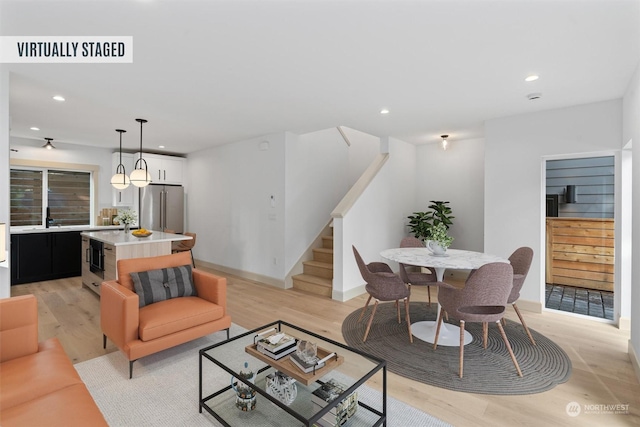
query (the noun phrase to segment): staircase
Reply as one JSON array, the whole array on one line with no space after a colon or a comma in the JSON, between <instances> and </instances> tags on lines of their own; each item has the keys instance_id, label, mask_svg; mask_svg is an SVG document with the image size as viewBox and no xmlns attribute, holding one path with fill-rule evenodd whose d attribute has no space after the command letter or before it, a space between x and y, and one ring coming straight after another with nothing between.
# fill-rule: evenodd
<instances>
[{"instance_id":1,"label":"staircase","mask_svg":"<svg viewBox=\"0 0 640 427\"><path fill-rule=\"evenodd\" d=\"M333 235L329 236L322 236L322 247L313 249L313 260L303 262L303 274L292 276L293 288L318 295L325 296L331 298L332 294L333 264Z\"/></svg>"}]
</instances>

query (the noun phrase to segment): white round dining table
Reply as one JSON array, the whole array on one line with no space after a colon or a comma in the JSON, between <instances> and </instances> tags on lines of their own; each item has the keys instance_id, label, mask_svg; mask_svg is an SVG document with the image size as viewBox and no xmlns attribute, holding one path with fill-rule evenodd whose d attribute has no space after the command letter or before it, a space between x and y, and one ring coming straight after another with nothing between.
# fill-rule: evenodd
<instances>
[{"instance_id":1,"label":"white round dining table","mask_svg":"<svg viewBox=\"0 0 640 427\"><path fill-rule=\"evenodd\" d=\"M496 262L510 263L508 259L493 255L480 252L454 249L448 249L444 255L435 255L425 247L417 248L412 247L408 248L396 248L384 250L380 254L383 258L405 264L423 267L431 267L435 269L438 282L443 282L445 269L457 269L470 270L477 269L486 264ZM430 343L434 342L437 325L437 321L419 321L411 325L412 334L417 338ZM438 345L451 346L460 346L460 327L443 322L438 340ZM465 331L464 345L470 343L473 338L469 332ZM441 308L438 303L438 316Z\"/></svg>"}]
</instances>

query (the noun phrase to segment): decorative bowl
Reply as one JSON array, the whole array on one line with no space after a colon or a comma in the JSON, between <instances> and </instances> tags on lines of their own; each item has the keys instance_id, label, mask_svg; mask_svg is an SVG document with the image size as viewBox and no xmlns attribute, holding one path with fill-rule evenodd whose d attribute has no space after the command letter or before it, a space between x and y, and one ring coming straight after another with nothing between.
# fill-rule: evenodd
<instances>
[{"instance_id":1,"label":"decorative bowl","mask_svg":"<svg viewBox=\"0 0 640 427\"><path fill-rule=\"evenodd\" d=\"M147 230L143 232L141 232L138 230L134 230L131 234L136 237L137 237L141 238L150 236L152 233L152 231L149 231Z\"/></svg>"}]
</instances>

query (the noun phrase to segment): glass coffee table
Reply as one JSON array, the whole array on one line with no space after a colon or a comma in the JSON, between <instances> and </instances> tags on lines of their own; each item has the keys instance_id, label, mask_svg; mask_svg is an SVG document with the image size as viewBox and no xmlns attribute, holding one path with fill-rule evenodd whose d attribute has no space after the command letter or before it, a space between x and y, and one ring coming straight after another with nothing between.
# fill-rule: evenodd
<instances>
[{"instance_id":1,"label":"glass coffee table","mask_svg":"<svg viewBox=\"0 0 640 427\"><path fill-rule=\"evenodd\" d=\"M224 426L322 426L386 426L387 414L386 409L387 403L386 384L387 378L386 361L281 320L279 320L199 350L199 412L206 411ZM305 374L291 359L291 353L276 360L256 349L256 342L266 335L258 335L271 330L275 333L282 332L292 337L317 344L319 357L326 356L324 365Z\"/></svg>"}]
</instances>

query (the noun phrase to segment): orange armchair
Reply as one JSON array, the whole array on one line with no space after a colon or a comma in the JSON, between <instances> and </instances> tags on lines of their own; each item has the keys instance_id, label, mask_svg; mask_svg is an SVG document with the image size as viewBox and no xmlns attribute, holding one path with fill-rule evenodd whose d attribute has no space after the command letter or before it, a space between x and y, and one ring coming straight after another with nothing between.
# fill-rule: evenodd
<instances>
[{"instance_id":1,"label":"orange armchair","mask_svg":"<svg viewBox=\"0 0 640 427\"><path fill-rule=\"evenodd\" d=\"M103 333L103 344L106 349L107 337L125 354L129 361L129 378L132 378L133 364L137 359L218 331L226 330L228 340L231 317L227 314L226 297L226 279L197 269L193 269L193 280L198 296L178 297L139 307L139 298L134 289L131 273L192 264L189 253L183 252L175 254L153 257L126 259L118 260L118 280L103 282L101 289L101 326Z\"/></svg>"}]
</instances>

